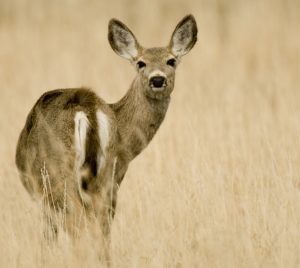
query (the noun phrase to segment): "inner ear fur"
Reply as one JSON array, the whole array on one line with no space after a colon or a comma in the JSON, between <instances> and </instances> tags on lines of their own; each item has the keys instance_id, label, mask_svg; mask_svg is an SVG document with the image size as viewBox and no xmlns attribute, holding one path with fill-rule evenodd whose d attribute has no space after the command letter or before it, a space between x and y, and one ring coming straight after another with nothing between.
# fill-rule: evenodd
<instances>
[{"instance_id":1,"label":"inner ear fur","mask_svg":"<svg viewBox=\"0 0 300 268\"><path fill-rule=\"evenodd\" d=\"M178 57L180 57L186 54L192 49L195 44L197 40L197 35L198 31L196 21L193 15L189 15L185 16L177 25L173 33L170 41L169 48L174 55Z\"/></svg>"},{"instance_id":2,"label":"inner ear fur","mask_svg":"<svg viewBox=\"0 0 300 268\"><path fill-rule=\"evenodd\" d=\"M133 33L132 32L125 24L120 21L116 19L111 19L109 23L108 30L108 39L110 44L112 48L116 53L122 57L123 57L132 61L136 59L142 49Z\"/></svg>"}]
</instances>

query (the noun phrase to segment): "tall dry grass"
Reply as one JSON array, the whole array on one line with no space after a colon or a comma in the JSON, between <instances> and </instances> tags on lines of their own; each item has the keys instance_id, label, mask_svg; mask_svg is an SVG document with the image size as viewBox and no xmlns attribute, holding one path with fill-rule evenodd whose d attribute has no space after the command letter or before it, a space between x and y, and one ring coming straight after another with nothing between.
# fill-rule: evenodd
<instances>
[{"instance_id":1,"label":"tall dry grass","mask_svg":"<svg viewBox=\"0 0 300 268\"><path fill-rule=\"evenodd\" d=\"M199 27L199 41L191 53L184 58L177 72L177 80L170 107L163 125L149 146L131 165L119 192L117 212L112 228L112 267L300 267L300 33L300 1L268 0L259 1L226 0L102 1L91 0L45 1L30 0L17 1L1 0L0 5L0 136L1 140L0 169L0 267L95 267L99 265L96 252L97 242L88 237L73 245L62 233L54 246L45 246L43 242L41 213L39 205L32 201L20 182L14 163L15 145L27 114L38 97L48 89L65 87L90 86L109 102L116 101L125 93L135 74L129 64L114 54L107 41L107 22L112 17L117 17L129 25L144 46L167 45L174 26L186 13L194 13Z\"/></svg>"}]
</instances>

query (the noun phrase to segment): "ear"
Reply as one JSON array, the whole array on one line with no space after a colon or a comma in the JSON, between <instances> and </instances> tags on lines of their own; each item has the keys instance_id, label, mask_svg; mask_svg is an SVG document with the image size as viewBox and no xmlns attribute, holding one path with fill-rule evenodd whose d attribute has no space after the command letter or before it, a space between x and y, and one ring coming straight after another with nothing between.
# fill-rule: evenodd
<instances>
[{"instance_id":1,"label":"ear","mask_svg":"<svg viewBox=\"0 0 300 268\"><path fill-rule=\"evenodd\" d=\"M177 57L181 57L189 52L193 47L197 40L197 25L195 19L192 15L187 15L179 22L174 31L172 35L169 47L172 53Z\"/></svg>"},{"instance_id":2,"label":"ear","mask_svg":"<svg viewBox=\"0 0 300 268\"><path fill-rule=\"evenodd\" d=\"M128 59L132 61L137 58L141 48L135 37L128 27L120 21L116 19L111 19L109 23L108 39L111 46L114 51L119 55L124 58Z\"/></svg>"}]
</instances>

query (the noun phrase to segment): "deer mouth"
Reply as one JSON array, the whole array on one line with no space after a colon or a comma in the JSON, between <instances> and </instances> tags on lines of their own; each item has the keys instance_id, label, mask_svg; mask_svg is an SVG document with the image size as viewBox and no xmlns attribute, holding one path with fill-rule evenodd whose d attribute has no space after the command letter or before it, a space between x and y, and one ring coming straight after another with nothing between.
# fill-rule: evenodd
<instances>
[{"instance_id":1,"label":"deer mouth","mask_svg":"<svg viewBox=\"0 0 300 268\"><path fill-rule=\"evenodd\" d=\"M152 98L150 99L162 100L169 97L171 92L169 89L170 88L166 85L160 87L156 87L150 86L146 92L147 97Z\"/></svg>"},{"instance_id":2,"label":"deer mouth","mask_svg":"<svg viewBox=\"0 0 300 268\"><path fill-rule=\"evenodd\" d=\"M163 92L165 90L166 86L165 84L164 86L160 87L155 87L151 86L152 91L157 92Z\"/></svg>"}]
</instances>

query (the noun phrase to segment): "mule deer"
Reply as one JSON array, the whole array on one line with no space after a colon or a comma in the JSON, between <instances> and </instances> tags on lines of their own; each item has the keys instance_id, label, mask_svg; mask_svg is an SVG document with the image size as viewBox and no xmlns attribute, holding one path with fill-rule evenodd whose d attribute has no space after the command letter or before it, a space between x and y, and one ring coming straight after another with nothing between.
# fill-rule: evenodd
<instances>
[{"instance_id":1,"label":"mule deer","mask_svg":"<svg viewBox=\"0 0 300 268\"><path fill-rule=\"evenodd\" d=\"M175 70L180 61L181 57L190 51L196 42L197 38L197 27L195 19L191 14L181 20L173 32L170 43L167 47L143 48L129 29L120 20L112 19L109 23L108 39L113 50L122 57L129 60L136 68L137 74L125 96L118 103L107 104L92 91L85 88L59 89L47 92L40 97L28 115L25 126L20 135L16 153L16 163L23 184L30 194L42 200L44 204L51 207L50 219L54 225L53 212L64 210L66 215L65 228L69 233L76 235L80 230L81 225L79 221L83 212L87 221L96 219L105 235L109 233L110 222L115 212L117 192L130 163L147 145L151 140L164 119L170 100L170 95L174 88Z\"/></svg>"}]
</instances>

